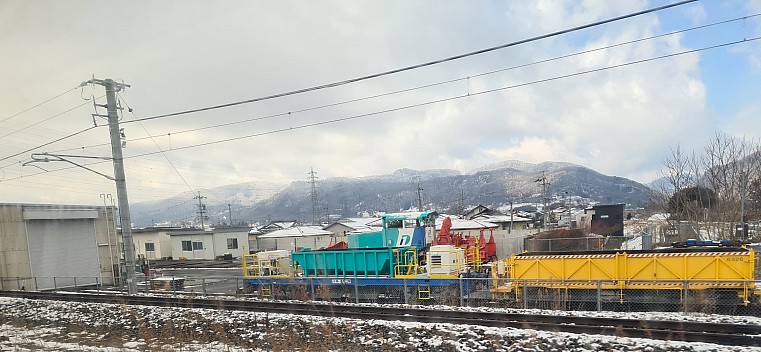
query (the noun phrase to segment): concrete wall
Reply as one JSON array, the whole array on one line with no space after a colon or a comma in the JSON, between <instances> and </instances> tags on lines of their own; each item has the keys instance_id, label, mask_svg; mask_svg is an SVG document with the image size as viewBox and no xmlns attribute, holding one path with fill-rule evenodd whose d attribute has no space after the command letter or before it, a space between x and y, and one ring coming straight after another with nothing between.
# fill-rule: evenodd
<instances>
[{"instance_id":1,"label":"concrete wall","mask_svg":"<svg viewBox=\"0 0 761 352\"><path fill-rule=\"evenodd\" d=\"M22 214L22 206L19 204L12 204L8 205L0 205L0 288L5 289L20 289L22 286L31 287L31 271L25 225ZM17 278L26 278L26 280L18 281Z\"/></svg>"}]
</instances>

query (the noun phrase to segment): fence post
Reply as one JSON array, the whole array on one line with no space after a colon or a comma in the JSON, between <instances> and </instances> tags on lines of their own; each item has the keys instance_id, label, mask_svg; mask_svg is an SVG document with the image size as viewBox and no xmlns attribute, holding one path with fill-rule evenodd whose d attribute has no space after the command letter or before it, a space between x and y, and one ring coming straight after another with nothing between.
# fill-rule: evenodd
<instances>
[{"instance_id":1,"label":"fence post","mask_svg":"<svg viewBox=\"0 0 761 352\"><path fill-rule=\"evenodd\" d=\"M77 278L75 277L73 277L73 280L75 292L78 292L79 291L77 283Z\"/></svg>"},{"instance_id":2,"label":"fence post","mask_svg":"<svg viewBox=\"0 0 761 352\"><path fill-rule=\"evenodd\" d=\"M356 276L354 279L355 298L355 303L359 303L359 297L358 284Z\"/></svg>"},{"instance_id":3,"label":"fence post","mask_svg":"<svg viewBox=\"0 0 761 352\"><path fill-rule=\"evenodd\" d=\"M205 297L207 295L206 282L206 277L202 278L202 291ZM236 286L237 284L237 278L236 280Z\"/></svg>"},{"instance_id":4,"label":"fence post","mask_svg":"<svg viewBox=\"0 0 761 352\"><path fill-rule=\"evenodd\" d=\"M683 307L683 313L687 313L688 309L687 305L688 301L688 292L689 284L688 280L684 280L683 283L683 297L682 301Z\"/></svg>"},{"instance_id":5,"label":"fence post","mask_svg":"<svg viewBox=\"0 0 761 352\"><path fill-rule=\"evenodd\" d=\"M56 278L54 275L53 279L54 287L54 291L57 291L57 285Z\"/></svg>"},{"instance_id":6,"label":"fence post","mask_svg":"<svg viewBox=\"0 0 761 352\"><path fill-rule=\"evenodd\" d=\"M406 278L404 279L403 280L403 289L404 303L405 305L409 305L408 289L407 282Z\"/></svg>"},{"instance_id":7,"label":"fence post","mask_svg":"<svg viewBox=\"0 0 761 352\"><path fill-rule=\"evenodd\" d=\"M602 311L602 282L601 280L597 280L597 310L598 312Z\"/></svg>"},{"instance_id":8,"label":"fence post","mask_svg":"<svg viewBox=\"0 0 761 352\"><path fill-rule=\"evenodd\" d=\"M33 278L34 282L34 291L39 291L37 281L37 277L35 277ZM31 291L31 288L30 289Z\"/></svg>"},{"instance_id":9,"label":"fence post","mask_svg":"<svg viewBox=\"0 0 761 352\"><path fill-rule=\"evenodd\" d=\"M523 279L523 286L522 293L523 307L524 309L528 309L527 294L527 280L525 279Z\"/></svg>"},{"instance_id":10,"label":"fence post","mask_svg":"<svg viewBox=\"0 0 761 352\"><path fill-rule=\"evenodd\" d=\"M464 306L464 297L465 291L463 285L463 278L461 277L459 277L459 293L460 299L459 306L462 307Z\"/></svg>"}]
</instances>

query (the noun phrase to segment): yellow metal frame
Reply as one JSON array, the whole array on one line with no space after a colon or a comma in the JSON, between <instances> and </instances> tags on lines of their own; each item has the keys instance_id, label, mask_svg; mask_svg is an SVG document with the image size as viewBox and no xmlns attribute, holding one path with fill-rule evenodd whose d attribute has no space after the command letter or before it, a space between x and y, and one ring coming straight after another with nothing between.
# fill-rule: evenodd
<instances>
[{"instance_id":1,"label":"yellow metal frame","mask_svg":"<svg viewBox=\"0 0 761 352\"><path fill-rule=\"evenodd\" d=\"M506 283L493 271L493 294L515 292L516 299L520 299L522 289L521 280L526 280L527 286L560 289L598 289L597 282L601 281L601 288L607 290L618 290L622 301L625 290L685 290L685 281L689 290L722 289L738 289L738 296L747 302L751 294L757 295L761 294L761 290L756 290L754 279L754 269L757 259L752 249L746 252L686 252L664 253L632 253L620 252L613 254L593 254L518 256L514 255L506 260L506 278L518 280Z\"/></svg>"},{"instance_id":2,"label":"yellow metal frame","mask_svg":"<svg viewBox=\"0 0 761 352\"><path fill-rule=\"evenodd\" d=\"M258 254L245 254L242 258L243 277L248 278L259 278L263 277L278 278L287 278L293 276L293 271L290 265L286 265L282 263L282 259L289 259L287 258L279 258L271 260L260 260Z\"/></svg>"},{"instance_id":3,"label":"yellow metal frame","mask_svg":"<svg viewBox=\"0 0 761 352\"><path fill-rule=\"evenodd\" d=\"M417 286L418 294L418 299L421 300L430 300L431 298L431 291L430 286L424 286L420 285L422 286Z\"/></svg>"},{"instance_id":4,"label":"yellow metal frame","mask_svg":"<svg viewBox=\"0 0 761 352\"><path fill-rule=\"evenodd\" d=\"M262 284L261 287L261 296L264 297L271 297L272 295L272 285L270 284Z\"/></svg>"},{"instance_id":5,"label":"yellow metal frame","mask_svg":"<svg viewBox=\"0 0 761 352\"><path fill-rule=\"evenodd\" d=\"M394 268L394 277L401 278L415 278L420 271L417 251L406 251L402 253L397 250L394 250L394 255L396 258L396 262L397 264Z\"/></svg>"}]
</instances>

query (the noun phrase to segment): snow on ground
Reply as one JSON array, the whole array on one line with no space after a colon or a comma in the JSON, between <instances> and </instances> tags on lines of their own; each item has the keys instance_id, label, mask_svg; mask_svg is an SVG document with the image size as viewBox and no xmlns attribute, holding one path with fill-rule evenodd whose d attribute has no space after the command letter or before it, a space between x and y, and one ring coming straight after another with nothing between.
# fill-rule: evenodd
<instances>
[{"instance_id":1,"label":"snow on ground","mask_svg":"<svg viewBox=\"0 0 761 352\"><path fill-rule=\"evenodd\" d=\"M430 351L588 351L609 350L656 351L761 351L761 348L731 347L700 343L689 343L615 337L611 336L556 333L522 329L388 321L377 321L215 310L167 308L4 298L0 300L0 351L272 351L354 351L359 350Z\"/></svg>"}]
</instances>

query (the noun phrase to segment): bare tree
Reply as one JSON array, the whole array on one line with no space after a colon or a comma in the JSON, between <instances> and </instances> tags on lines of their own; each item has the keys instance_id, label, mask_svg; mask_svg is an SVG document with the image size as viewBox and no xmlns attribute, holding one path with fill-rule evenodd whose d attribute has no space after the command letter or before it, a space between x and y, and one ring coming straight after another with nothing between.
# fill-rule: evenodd
<instances>
[{"instance_id":1,"label":"bare tree","mask_svg":"<svg viewBox=\"0 0 761 352\"><path fill-rule=\"evenodd\" d=\"M716 229L720 238L734 238L734 224L744 224L747 220L745 206L748 195L748 188L752 181L759 178L759 169L761 165L761 151L759 143L754 140L739 139L718 132L705 148L706 155L704 159L705 172L705 182L716 194L716 206L712 207L711 218L718 223Z\"/></svg>"},{"instance_id":2,"label":"bare tree","mask_svg":"<svg viewBox=\"0 0 761 352\"><path fill-rule=\"evenodd\" d=\"M705 155L700 156L683 152L679 145L671 149L671 155L663 164L662 175L665 181L660 190L656 190L654 198L670 216L671 239L683 240L685 236L700 236L712 239L734 238L736 225L747 222L751 214L755 220L761 213L753 210L760 207L761 195L754 192L755 186L761 190L761 145L756 141L741 139L718 132L704 148ZM688 234L679 229L690 228Z\"/></svg>"},{"instance_id":3,"label":"bare tree","mask_svg":"<svg viewBox=\"0 0 761 352\"><path fill-rule=\"evenodd\" d=\"M681 222L691 222L696 223L702 219L704 212L701 206L704 202L692 197L685 197L684 194L696 194L700 196L701 192L695 192L691 191L699 186L702 173L702 164L694 152L687 154L682 151L681 146L677 144L677 146L671 149L671 154L663 163L664 169L660 172L664 181L660 185L660 189L654 190L653 200L664 212L669 213L669 228L675 230L665 234L661 241L668 242L685 240L688 235L679 230L683 226L676 226Z\"/></svg>"}]
</instances>

